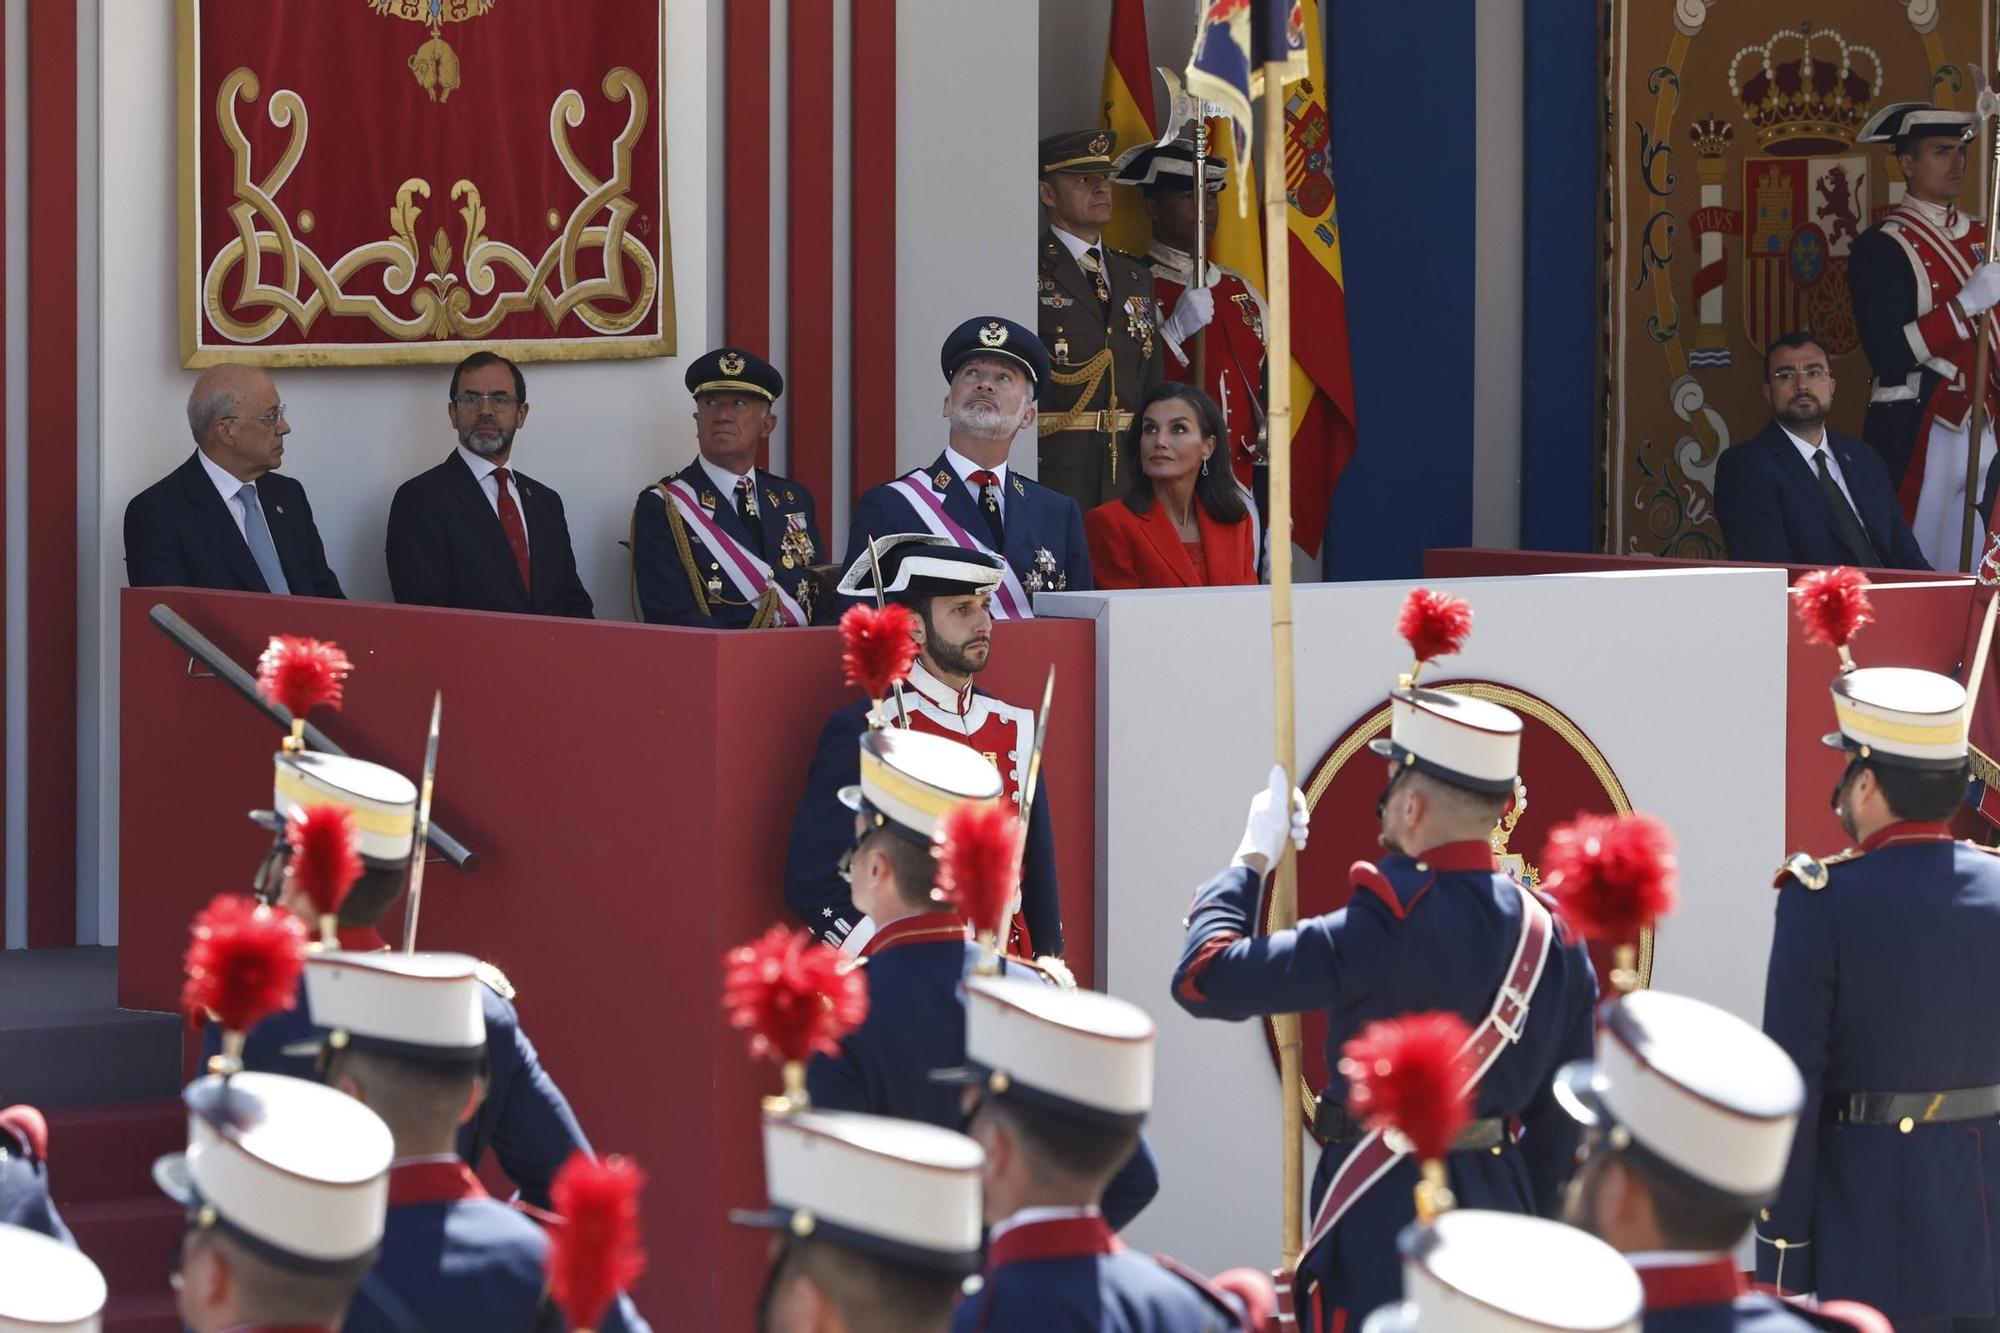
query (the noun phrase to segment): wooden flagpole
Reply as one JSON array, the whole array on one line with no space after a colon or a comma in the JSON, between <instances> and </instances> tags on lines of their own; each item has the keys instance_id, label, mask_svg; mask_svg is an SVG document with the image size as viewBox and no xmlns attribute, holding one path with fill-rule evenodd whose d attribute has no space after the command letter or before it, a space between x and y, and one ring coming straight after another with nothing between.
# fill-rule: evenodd
<instances>
[{"instance_id":1,"label":"wooden flagpole","mask_svg":"<svg viewBox=\"0 0 2000 1333\"><path fill-rule=\"evenodd\" d=\"M1976 508L1981 491L1978 463L1982 449L1982 435L1991 424L1986 411L1986 385L1991 362L1994 331L1994 310L1990 307L1979 315L1977 326L1978 341L1971 387L1973 399L1969 417L1964 506L1962 518L1960 570L1972 570ZM1988 196L1985 221L1989 250L2000 231L2000 119L1994 119L1990 133L1991 153L1988 165Z\"/></svg>"},{"instance_id":2,"label":"wooden flagpole","mask_svg":"<svg viewBox=\"0 0 2000 1333\"><path fill-rule=\"evenodd\" d=\"M1266 284L1269 306L1267 397L1269 538L1271 557L1270 599L1274 678L1274 756L1286 775L1288 789L1296 784L1296 758L1293 659L1290 353L1289 226L1284 154L1285 63L1273 60L1264 67L1259 133L1262 143L1262 194L1266 248ZM1295 1013L1275 1016L1274 1027L1280 1063L1283 1209L1281 1256L1282 1272L1291 1273L1299 1263L1304 1220L1300 1016ZM1297 921L1296 854L1288 840L1272 875L1271 930L1290 929Z\"/></svg>"}]
</instances>

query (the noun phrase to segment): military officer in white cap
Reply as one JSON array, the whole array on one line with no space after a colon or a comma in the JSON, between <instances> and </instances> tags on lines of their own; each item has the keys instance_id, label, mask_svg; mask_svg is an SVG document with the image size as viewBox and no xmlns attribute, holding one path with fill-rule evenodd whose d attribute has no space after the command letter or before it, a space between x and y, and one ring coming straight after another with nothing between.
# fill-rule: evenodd
<instances>
[{"instance_id":1,"label":"military officer in white cap","mask_svg":"<svg viewBox=\"0 0 2000 1333\"><path fill-rule=\"evenodd\" d=\"M1714 1006L1669 993L1641 989L1604 1010L1594 1059L1569 1065L1557 1076L1557 1097L1587 1128L1584 1163L1569 1190L1564 1220L1601 1238L1628 1257L1644 1286L1648 1333L1704 1328L1772 1333L1853 1325L1748 1291L1733 1252L1780 1187L1805 1089L1796 1067L1780 1048L1752 1025Z\"/></svg>"},{"instance_id":2,"label":"military officer in white cap","mask_svg":"<svg viewBox=\"0 0 2000 1333\"><path fill-rule=\"evenodd\" d=\"M344 1318L354 1292L375 1260L383 1229L393 1140L385 1123L370 1109L329 1087L279 1075L246 1072L198 1079L184 1091L190 1127L186 1150L156 1160L152 1174L162 1190L187 1208L187 1224L175 1279L181 1318L196 1333L267 1328L336 1328Z\"/></svg>"},{"instance_id":3,"label":"military officer in white cap","mask_svg":"<svg viewBox=\"0 0 2000 1333\"><path fill-rule=\"evenodd\" d=\"M2000 1029L1990 1019L2000 1008L2000 857L1951 835L1948 824L1965 801L1969 778L1966 693L1950 677L1892 666L1844 671L1831 685L1838 730L1825 740L1850 756L1832 803L1854 846L1832 857L1794 856L1781 873L1765 996L1764 1029L1796 1063L1807 1091L1783 1186L1757 1228L1757 1277L1784 1290L1869 1302L1896 1321L1898 1328L1992 1328L2000 1303Z\"/></svg>"},{"instance_id":4,"label":"military officer in white cap","mask_svg":"<svg viewBox=\"0 0 2000 1333\"><path fill-rule=\"evenodd\" d=\"M1529 1333L1536 1329L1559 1333L1640 1333L1641 1283L1628 1262L1607 1244L1581 1231L1540 1218L1480 1210L1461 1210L1444 1213L1427 1226L1410 1226L1400 1236L1404 1301L1378 1310L1364 1323L1364 1333Z\"/></svg>"},{"instance_id":5,"label":"military officer in white cap","mask_svg":"<svg viewBox=\"0 0 2000 1333\"><path fill-rule=\"evenodd\" d=\"M1316 1304L1320 1328L1344 1328L1398 1295L1395 1238L1414 1217L1415 1163L1397 1159L1345 1109L1349 1088L1340 1070L1342 1046L1372 1021L1435 1010L1454 1011L1472 1028L1479 1079L1473 1117L1447 1161L1452 1191L1468 1207L1549 1215L1559 1202L1580 1130L1555 1104L1550 1083L1560 1065L1590 1054L1595 978L1584 947L1564 940L1543 900L1499 870L1489 837L1518 782L1521 719L1497 704L1416 685L1412 673L1391 694L1391 735L1372 744L1387 761L1387 780L1377 806L1385 859L1353 866L1351 905L1270 935L1260 935L1263 879L1289 839L1304 845L1304 798L1273 768L1269 789L1256 795L1234 863L1197 892L1173 986L1174 998L1195 1017L1236 1020L1275 1013L1325 1010L1328 1087L1320 1094L1315 1129L1326 1144L1312 1180L1310 1219L1295 1287L1302 1310ZM1420 589L1412 598L1458 603Z\"/></svg>"},{"instance_id":6,"label":"military officer in white cap","mask_svg":"<svg viewBox=\"0 0 2000 1333\"><path fill-rule=\"evenodd\" d=\"M95 1264L72 1246L29 1228L0 1223L0 1333L98 1333L107 1296L107 1283Z\"/></svg>"},{"instance_id":7,"label":"military officer in white cap","mask_svg":"<svg viewBox=\"0 0 2000 1333\"><path fill-rule=\"evenodd\" d=\"M759 1304L757 1328L767 1333L943 1333L964 1280L978 1269L981 1246L980 1178L984 1153L964 1134L925 1124L864 1114L766 1109L763 1136L769 1208L733 1214L732 1221L777 1232L773 1256Z\"/></svg>"},{"instance_id":8,"label":"military officer in white cap","mask_svg":"<svg viewBox=\"0 0 2000 1333\"><path fill-rule=\"evenodd\" d=\"M970 1113L969 1131L985 1153L984 1213L990 1229L984 1285L961 1304L953 1320L954 1331L1036 1328L1046 1333L1114 1328L1134 1333L1220 1333L1243 1328L1242 1311L1195 1274L1125 1249L1101 1210L1105 1188L1138 1147L1140 1128L1152 1105L1155 1026L1144 1011L1126 1001L1089 991L1067 991L1009 978L973 977L965 983L967 1009L966 1066L937 1076L962 1085Z\"/></svg>"}]
</instances>

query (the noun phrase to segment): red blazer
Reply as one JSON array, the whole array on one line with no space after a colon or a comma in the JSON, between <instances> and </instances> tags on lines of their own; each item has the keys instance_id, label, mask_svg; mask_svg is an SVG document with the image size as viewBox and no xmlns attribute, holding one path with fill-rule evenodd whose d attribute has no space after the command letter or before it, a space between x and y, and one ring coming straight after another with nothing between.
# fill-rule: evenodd
<instances>
[{"instance_id":1,"label":"red blazer","mask_svg":"<svg viewBox=\"0 0 2000 1333\"><path fill-rule=\"evenodd\" d=\"M1218 524L1197 501L1195 508L1207 578L1199 578L1163 505L1157 502L1144 514L1136 513L1121 498L1092 509L1083 516L1096 587L1103 589L1253 585L1259 583L1255 559L1255 523L1248 518L1234 524Z\"/></svg>"}]
</instances>

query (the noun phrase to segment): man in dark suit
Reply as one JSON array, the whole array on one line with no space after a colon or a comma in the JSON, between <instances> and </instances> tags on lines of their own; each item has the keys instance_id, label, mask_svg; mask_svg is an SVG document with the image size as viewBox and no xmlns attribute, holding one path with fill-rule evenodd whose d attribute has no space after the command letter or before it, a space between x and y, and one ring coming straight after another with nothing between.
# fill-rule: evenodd
<instances>
[{"instance_id":1,"label":"man in dark suit","mask_svg":"<svg viewBox=\"0 0 2000 1333\"><path fill-rule=\"evenodd\" d=\"M1730 559L1775 563L1852 565L1866 567L1925 569L1931 568L1901 512L1882 457L1863 443L1828 430L1824 421L1835 388L1826 352L1810 333L1795 331L1775 341L1766 353L1764 395L1774 417L1762 432L1723 451L1717 467L1715 506Z\"/></svg>"},{"instance_id":2,"label":"man in dark suit","mask_svg":"<svg viewBox=\"0 0 2000 1333\"><path fill-rule=\"evenodd\" d=\"M1070 497L1010 470L1008 459L1015 435L1037 421L1039 393L1050 378L1049 354L1033 332L1010 320L978 315L957 327L942 345L941 365L948 387L941 414L951 422L946 450L926 468L869 489L855 504L844 565L850 567L867 554L868 539L922 531L947 538L960 547L1002 556L1006 566L990 610L995 620L1031 618L1033 592L1090 590L1094 585L1079 505Z\"/></svg>"},{"instance_id":3,"label":"man in dark suit","mask_svg":"<svg viewBox=\"0 0 2000 1333\"><path fill-rule=\"evenodd\" d=\"M561 499L554 490L510 468L511 445L529 413L523 373L510 360L483 350L467 357L454 369L447 412L460 444L441 464L401 485L394 498L389 518L386 554L393 595L399 603L592 618L593 601L578 577Z\"/></svg>"},{"instance_id":4,"label":"man in dark suit","mask_svg":"<svg viewBox=\"0 0 2000 1333\"><path fill-rule=\"evenodd\" d=\"M128 582L132 587L181 586L339 598L345 594L330 568L302 485L278 473L290 427L273 380L263 368L226 363L208 368L198 377L187 402L188 423L198 448L188 460L129 502L123 519Z\"/></svg>"},{"instance_id":5,"label":"man in dark suit","mask_svg":"<svg viewBox=\"0 0 2000 1333\"><path fill-rule=\"evenodd\" d=\"M631 540L635 597L645 622L722 629L758 628L831 623L839 610L811 570L826 559L812 494L801 484L756 466L758 452L778 422L775 405L785 386L781 373L758 355L726 346L691 361L684 380L693 399L698 455L688 466L642 491L635 504Z\"/></svg>"}]
</instances>

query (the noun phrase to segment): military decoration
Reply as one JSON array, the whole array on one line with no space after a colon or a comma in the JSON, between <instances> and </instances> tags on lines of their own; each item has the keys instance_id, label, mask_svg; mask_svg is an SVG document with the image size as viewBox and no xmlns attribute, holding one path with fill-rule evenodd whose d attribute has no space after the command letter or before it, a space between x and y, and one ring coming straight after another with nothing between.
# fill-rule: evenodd
<instances>
[{"instance_id":1,"label":"military decoration","mask_svg":"<svg viewBox=\"0 0 2000 1333\"><path fill-rule=\"evenodd\" d=\"M704 488L699 498L700 505L707 510L714 510L719 502L713 490Z\"/></svg>"},{"instance_id":2,"label":"military decoration","mask_svg":"<svg viewBox=\"0 0 2000 1333\"><path fill-rule=\"evenodd\" d=\"M1152 298L1134 296L1127 298L1126 305L1128 335L1140 343L1142 357L1150 357L1153 353L1153 336L1155 324Z\"/></svg>"},{"instance_id":3,"label":"military decoration","mask_svg":"<svg viewBox=\"0 0 2000 1333\"><path fill-rule=\"evenodd\" d=\"M934 487L938 492L946 492L949 488L952 474L947 470L941 469L932 479Z\"/></svg>"},{"instance_id":4,"label":"military decoration","mask_svg":"<svg viewBox=\"0 0 2000 1333\"><path fill-rule=\"evenodd\" d=\"M1038 547L1035 552L1032 567L1023 582L1024 589L1031 593L1042 591L1061 591L1066 589L1067 578L1066 573L1060 572L1052 554L1046 547Z\"/></svg>"},{"instance_id":5,"label":"military decoration","mask_svg":"<svg viewBox=\"0 0 2000 1333\"><path fill-rule=\"evenodd\" d=\"M1067 340L1058 329L1058 334L1051 348L1051 355L1054 362L1059 365L1068 365L1070 361L1070 348Z\"/></svg>"},{"instance_id":6,"label":"military decoration","mask_svg":"<svg viewBox=\"0 0 2000 1333\"><path fill-rule=\"evenodd\" d=\"M709 598L713 599L720 598L723 590L723 581L719 571L719 565L711 561L709 575L706 581L706 591Z\"/></svg>"}]
</instances>

